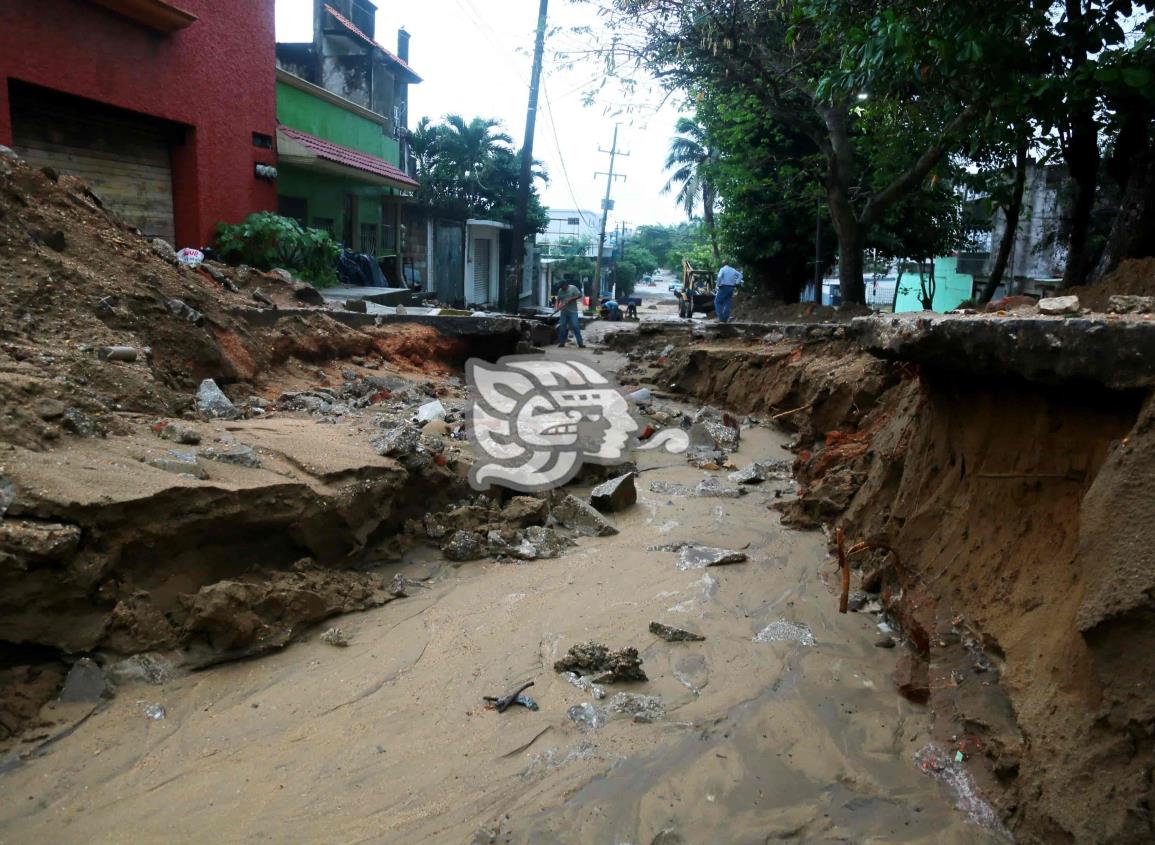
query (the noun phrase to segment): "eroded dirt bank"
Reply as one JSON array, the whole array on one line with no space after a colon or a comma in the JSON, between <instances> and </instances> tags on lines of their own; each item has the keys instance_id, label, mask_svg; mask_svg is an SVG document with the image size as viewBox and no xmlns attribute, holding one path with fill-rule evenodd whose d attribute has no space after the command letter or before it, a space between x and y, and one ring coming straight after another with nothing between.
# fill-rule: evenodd
<instances>
[{"instance_id":1,"label":"eroded dirt bank","mask_svg":"<svg viewBox=\"0 0 1155 845\"><path fill-rule=\"evenodd\" d=\"M1143 384L1138 346L1121 337L1118 354L1131 357L1126 372L1076 346L1059 347L1054 321L1043 322L1037 340L1067 358L1060 367L1030 358L1031 379L1015 376L1016 361L982 378L967 363L951 368L949 343L926 355L926 337L902 347L888 361L863 351L849 337L790 342L774 334L762 340L705 340L670 352L659 380L706 399L760 415L778 415L796 429L796 470L805 487L799 499L784 507L787 521L804 526L826 522L844 529L849 540L881 540L895 547L902 565L884 565L885 554L862 558L859 582L887 606L922 659L895 677L909 695L929 696L938 736L986 768L984 782L1019 841L1144 842L1155 836L1151 812L1155 689L1152 501L1155 455L1150 387ZM1018 348L1026 361L1034 340L1019 327ZM1101 322L1094 334L1134 329ZM659 336L648 342L653 349L667 341Z\"/></svg>"}]
</instances>

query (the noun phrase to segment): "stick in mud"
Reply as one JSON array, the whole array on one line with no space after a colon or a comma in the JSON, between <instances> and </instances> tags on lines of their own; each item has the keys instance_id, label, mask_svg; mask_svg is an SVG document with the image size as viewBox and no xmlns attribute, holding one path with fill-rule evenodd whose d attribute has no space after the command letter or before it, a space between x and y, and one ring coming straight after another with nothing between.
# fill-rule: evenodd
<instances>
[{"instance_id":1,"label":"stick in mud","mask_svg":"<svg viewBox=\"0 0 1155 845\"><path fill-rule=\"evenodd\" d=\"M835 534L838 553L838 561L842 577L841 591L839 605L839 613L844 614L848 612L848 606L850 579L849 558L853 555L869 549L878 549L888 551L894 556L896 568L903 569L898 552L888 544L877 541L863 541L856 544L846 551L845 547L843 528L837 528Z\"/></svg>"}]
</instances>

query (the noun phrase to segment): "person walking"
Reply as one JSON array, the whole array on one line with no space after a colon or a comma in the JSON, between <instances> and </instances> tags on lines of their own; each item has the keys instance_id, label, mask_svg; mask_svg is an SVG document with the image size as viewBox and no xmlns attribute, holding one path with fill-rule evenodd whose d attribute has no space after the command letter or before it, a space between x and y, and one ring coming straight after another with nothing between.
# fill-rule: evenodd
<instances>
[{"instance_id":1,"label":"person walking","mask_svg":"<svg viewBox=\"0 0 1155 845\"><path fill-rule=\"evenodd\" d=\"M578 348L585 348L580 328L578 302L582 297L582 291L576 286L571 283L562 283L559 287L555 303L559 313L558 347L565 347L569 331L572 327Z\"/></svg>"},{"instance_id":2,"label":"person walking","mask_svg":"<svg viewBox=\"0 0 1155 845\"><path fill-rule=\"evenodd\" d=\"M731 317L731 306L735 288L743 283L743 274L733 267L734 260L730 259L723 263L716 280L715 312L719 322L729 322Z\"/></svg>"}]
</instances>

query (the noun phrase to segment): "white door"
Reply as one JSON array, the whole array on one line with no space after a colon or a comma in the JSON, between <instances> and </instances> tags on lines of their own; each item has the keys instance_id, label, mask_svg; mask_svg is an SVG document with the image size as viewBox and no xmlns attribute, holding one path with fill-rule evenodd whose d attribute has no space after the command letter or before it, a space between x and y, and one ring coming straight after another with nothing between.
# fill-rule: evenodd
<instances>
[{"instance_id":1,"label":"white door","mask_svg":"<svg viewBox=\"0 0 1155 845\"><path fill-rule=\"evenodd\" d=\"M473 282L472 301L476 304L488 303L490 299L491 265L491 240L487 238L476 238L473 242Z\"/></svg>"}]
</instances>

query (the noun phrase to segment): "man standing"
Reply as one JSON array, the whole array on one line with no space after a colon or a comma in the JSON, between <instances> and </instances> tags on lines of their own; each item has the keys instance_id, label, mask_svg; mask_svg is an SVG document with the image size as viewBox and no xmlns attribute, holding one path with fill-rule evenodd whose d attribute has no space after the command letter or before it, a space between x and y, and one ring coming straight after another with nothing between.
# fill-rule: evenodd
<instances>
[{"instance_id":1,"label":"man standing","mask_svg":"<svg viewBox=\"0 0 1155 845\"><path fill-rule=\"evenodd\" d=\"M565 347L569 330L572 329L579 348L585 348L580 329L578 302L582 297L582 291L576 286L571 283L563 283L559 287L555 304L559 312L559 338L558 347Z\"/></svg>"},{"instance_id":2,"label":"man standing","mask_svg":"<svg viewBox=\"0 0 1155 845\"><path fill-rule=\"evenodd\" d=\"M719 322L729 322L731 315L731 306L735 287L743 283L743 274L731 265L736 262L731 259L724 262L718 274L716 284L717 290L715 300L716 315Z\"/></svg>"}]
</instances>

